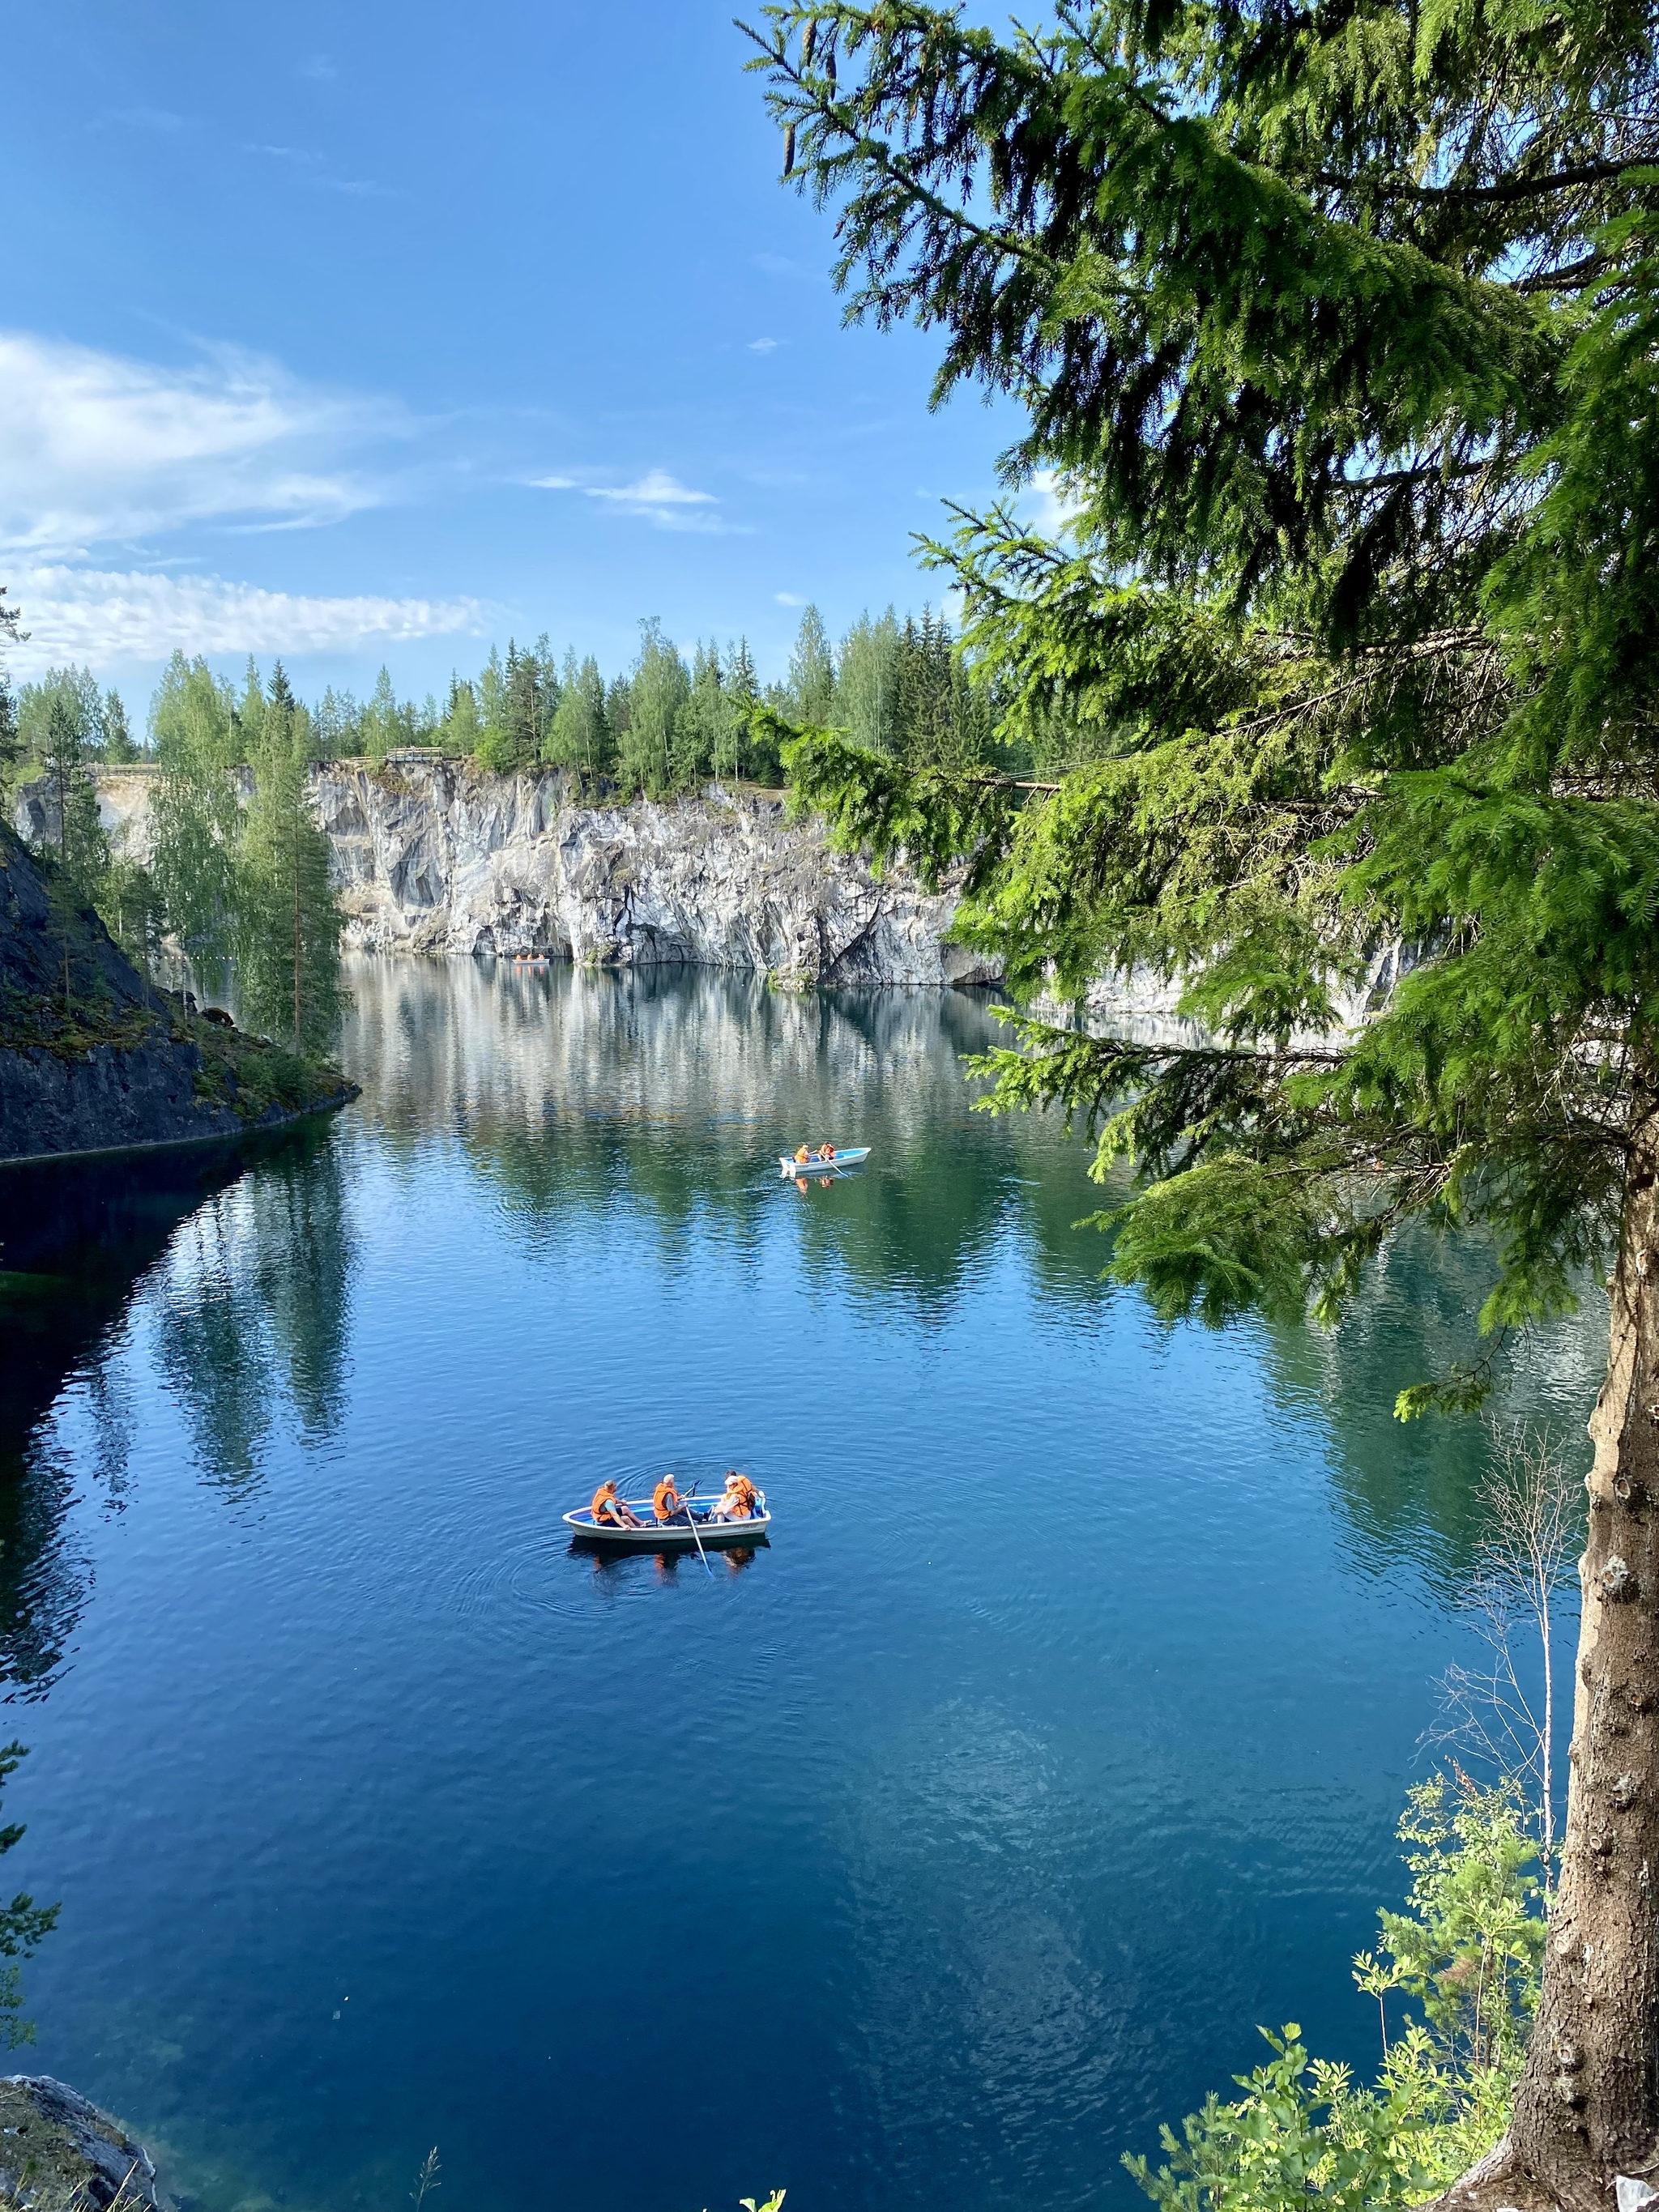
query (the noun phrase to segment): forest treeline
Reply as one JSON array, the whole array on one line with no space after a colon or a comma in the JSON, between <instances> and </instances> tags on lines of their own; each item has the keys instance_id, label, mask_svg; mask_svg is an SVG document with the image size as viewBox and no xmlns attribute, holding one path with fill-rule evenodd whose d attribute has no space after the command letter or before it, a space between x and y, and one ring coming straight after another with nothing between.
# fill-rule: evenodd
<instances>
[{"instance_id":1,"label":"forest treeline","mask_svg":"<svg viewBox=\"0 0 1659 2212\"><path fill-rule=\"evenodd\" d=\"M153 975L185 958L195 978L216 995L233 975L244 1018L300 1053L325 1049L340 1006L340 911L329 875L330 847L307 799L307 772L316 762L434 751L504 774L550 767L571 772L588 792L666 799L719 776L775 786L784 781L774 715L790 726L835 729L910 768L960 768L996 756L994 696L970 676L944 617L862 616L835 644L815 607L804 611L784 681L761 684L747 643L698 645L688 661L654 620L644 622L632 666L607 679L593 656L556 655L544 635L530 648L494 649L476 677L453 676L445 702L400 700L385 668L366 703L329 688L313 705L299 699L279 661L266 679L251 659L240 687L211 670L204 658L174 653L154 692L141 741L119 693L76 665L55 668L13 693L0 671L0 792L26 782L45 789L32 839L67 908L94 907L131 958ZM95 770L140 761L161 771L150 799L149 857L114 849L100 820Z\"/></svg>"},{"instance_id":2,"label":"forest treeline","mask_svg":"<svg viewBox=\"0 0 1659 2212\"><path fill-rule=\"evenodd\" d=\"M963 666L948 621L928 608L919 617L862 616L835 644L815 606L805 609L784 681L761 684L747 642L698 644L688 660L654 620L644 621L632 666L607 678L593 655L557 654L544 635L529 647L494 648L476 676L453 675L446 698L400 699L385 667L366 702L330 687L314 704L292 700L295 744L311 759L384 758L401 751L432 750L502 773L554 766L629 796L671 797L719 775L775 786L784 781L775 736L754 720L755 708L767 705L793 724L842 728L858 742L913 766L958 767L993 749L996 702ZM66 717L88 763L164 762L185 722L211 724L228 760L254 763L266 697L252 662L240 688L176 653L152 699L145 741L138 740L118 692L101 690L89 671L68 665L20 689L15 711L21 774L43 773Z\"/></svg>"}]
</instances>

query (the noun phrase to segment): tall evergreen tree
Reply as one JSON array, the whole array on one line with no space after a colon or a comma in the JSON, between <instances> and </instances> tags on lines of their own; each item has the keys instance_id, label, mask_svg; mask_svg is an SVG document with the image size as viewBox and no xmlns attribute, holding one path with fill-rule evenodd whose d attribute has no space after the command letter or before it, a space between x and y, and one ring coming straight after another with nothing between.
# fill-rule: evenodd
<instances>
[{"instance_id":1,"label":"tall evergreen tree","mask_svg":"<svg viewBox=\"0 0 1659 2212\"><path fill-rule=\"evenodd\" d=\"M641 623L641 645L629 685L629 712L627 728L618 736L617 771L627 788L655 797L667 796L676 787L673 758L677 725L690 695L690 676L678 651L664 635L659 619L653 617Z\"/></svg>"},{"instance_id":2,"label":"tall evergreen tree","mask_svg":"<svg viewBox=\"0 0 1659 2212\"><path fill-rule=\"evenodd\" d=\"M858 744L879 752L894 750L897 695L896 665L900 634L893 609L890 606L879 618L861 616L843 638L838 656L834 720Z\"/></svg>"},{"instance_id":3,"label":"tall evergreen tree","mask_svg":"<svg viewBox=\"0 0 1659 2212\"><path fill-rule=\"evenodd\" d=\"M597 661L591 656L578 663L574 650L566 653L560 697L554 713L546 744L546 757L556 765L573 769L589 780L595 780L610 769L612 756L607 717L605 688Z\"/></svg>"},{"instance_id":4,"label":"tall evergreen tree","mask_svg":"<svg viewBox=\"0 0 1659 2212\"><path fill-rule=\"evenodd\" d=\"M159 684L151 705L150 726L160 775L150 802L151 870L161 925L176 940L186 957L198 964L210 988L216 988L232 954L238 893L237 862L242 829L238 769L242 756L240 720L229 684L214 677L203 659L190 662L175 651Z\"/></svg>"},{"instance_id":5,"label":"tall evergreen tree","mask_svg":"<svg viewBox=\"0 0 1659 2212\"><path fill-rule=\"evenodd\" d=\"M341 1006L340 946L343 921L330 878L331 842L313 811L308 788L308 728L278 660L261 719L261 733L239 866L236 938L238 975L247 1019L269 1036L287 1036L295 1054L325 1049L332 1038Z\"/></svg>"},{"instance_id":6,"label":"tall evergreen tree","mask_svg":"<svg viewBox=\"0 0 1659 2212\"><path fill-rule=\"evenodd\" d=\"M53 819L46 836L61 878L79 905L93 902L110 864L110 847L100 821L96 789L90 769L82 719L71 700L60 693L51 697L40 744L40 770L50 796Z\"/></svg>"},{"instance_id":7,"label":"tall evergreen tree","mask_svg":"<svg viewBox=\"0 0 1659 2212\"><path fill-rule=\"evenodd\" d=\"M804 610L789 664L787 689L791 708L797 720L811 727L828 725L834 710L836 690L836 664L821 614L816 605L810 605Z\"/></svg>"},{"instance_id":8,"label":"tall evergreen tree","mask_svg":"<svg viewBox=\"0 0 1659 2212\"><path fill-rule=\"evenodd\" d=\"M103 757L110 764L129 764L141 758L140 750L132 736L130 720L125 703L118 691L112 687L106 691L102 703Z\"/></svg>"},{"instance_id":9,"label":"tall evergreen tree","mask_svg":"<svg viewBox=\"0 0 1659 2212\"><path fill-rule=\"evenodd\" d=\"M1000 1106L1054 1101L1100 1127L1099 1174L1130 1161L1140 1181L1111 1220L1114 1273L1146 1285L1161 1312L1220 1320L1250 1305L1333 1315L1406 1217L1485 1227L1494 1258L1482 1324L1493 1336L1570 1306L1610 1261L1610 1364L1597 1407L1568 1817L1539 2015L1506 2143L1458 2192L1463 2204L1598 2208L1659 2156L1659 27L1641 10L1534 1L1506 9L1085 0L1049 34L994 33L918 0L788 0L758 33L789 168L839 209L842 282L858 283L854 311L942 331L939 394L976 377L1026 408L1009 476L1058 470L1079 509L1070 544L1047 543L1005 511L970 517L933 553L965 595L967 641L1006 687L1005 735L1084 762L1037 792L988 775L903 768L834 736L800 739L793 774L851 839L971 866L962 933L1004 954L1017 988L1138 963L1185 979L1184 1009L1215 1036L1191 1048L1136 1045L1028 1024L1022 1049L992 1056ZM1395 940L1422 956L1380 1010L1355 1015L1372 948ZM1480 1371L1405 1393L1402 1412L1478 1398Z\"/></svg>"}]
</instances>

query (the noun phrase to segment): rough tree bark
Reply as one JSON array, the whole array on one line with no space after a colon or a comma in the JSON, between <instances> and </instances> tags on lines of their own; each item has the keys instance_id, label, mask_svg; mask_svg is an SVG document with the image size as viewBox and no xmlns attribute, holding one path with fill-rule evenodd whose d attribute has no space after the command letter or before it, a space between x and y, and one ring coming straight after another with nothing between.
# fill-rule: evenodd
<instances>
[{"instance_id":1,"label":"rough tree bark","mask_svg":"<svg viewBox=\"0 0 1659 2212\"><path fill-rule=\"evenodd\" d=\"M1449 2194L1454 2206L1556 2203L1572 2212L1610 2212L1616 2176L1659 2179L1659 1128L1650 1115L1632 1148L1620 1251L1611 1289L1610 1364L1589 1429L1595 1443L1587 1544L1582 1561L1583 1609L1560 1882L1552 1909L1540 2009L1507 2142Z\"/></svg>"}]
</instances>

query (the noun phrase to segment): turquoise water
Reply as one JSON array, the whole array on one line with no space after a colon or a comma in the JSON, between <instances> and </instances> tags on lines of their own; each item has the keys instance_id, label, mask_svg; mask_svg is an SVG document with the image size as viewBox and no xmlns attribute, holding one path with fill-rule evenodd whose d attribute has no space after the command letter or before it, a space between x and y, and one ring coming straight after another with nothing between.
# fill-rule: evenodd
<instances>
[{"instance_id":1,"label":"turquoise water","mask_svg":"<svg viewBox=\"0 0 1659 2212\"><path fill-rule=\"evenodd\" d=\"M1402 1886L1391 1830L1445 1666L1471 1648L1456 1597L1469 1556L1478 1426L1393 1425L1392 1393L1455 1342L1480 1285L1478 1254L1401 1250L1335 1339L1296 1330L1160 1331L1135 1297L1104 1289L1084 1148L1052 1125L972 1115L957 1059L994 1033L987 1008L962 994L785 998L742 979L363 963L343 1054L365 1097L325 1130L268 1146L240 1171L195 1160L0 1181L7 1327L0 1369L0 1653L25 1761L4 1807L28 1832L4 1870L64 1911L26 1978L40 2068L74 2081L152 2139L196 2205L400 2206L435 2143L446 2212L564 2203L590 2212L696 2212L784 2183L792 2212L1139 2203L1116 2161L1257 2057L1255 2023L1299 2019L1319 2049L1370 2065L1376 2025L1346 1966ZM573 1553L557 1519L605 1474L641 1485L665 1465L707 1485L732 1463L761 1478L777 1516L770 1547L712 1562ZM1510 1401L1578 1430L1595 1389L1590 1321L1535 1343ZM827 1188L781 1182L776 1152L824 1135L875 1146L868 1169Z\"/></svg>"}]
</instances>

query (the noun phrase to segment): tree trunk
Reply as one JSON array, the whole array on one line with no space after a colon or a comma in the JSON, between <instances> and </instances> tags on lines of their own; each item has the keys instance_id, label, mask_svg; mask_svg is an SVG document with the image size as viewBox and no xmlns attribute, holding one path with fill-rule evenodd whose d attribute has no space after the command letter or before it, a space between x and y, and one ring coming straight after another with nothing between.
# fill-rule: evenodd
<instances>
[{"instance_id":1,"label":"tree trunk","mask_svg":"<svg viewBox=\"0 0 1659 2212\"><path fill-rule=\"evenodd\" d=\"M1540 2007L1516 2105L1510 2143L1514 2161L1565 2207L1608 2212L1614 2175L1651 2177L1659 2167L1659 1132L1649 1124L1632 1147L1620 1252L1612 1289L1609 1369L1589 1428L1595 1443L1587 1546L1582 1562L1583 1612L1559 1886L1552 1906Z\"/></svg>"}]
</instances>

